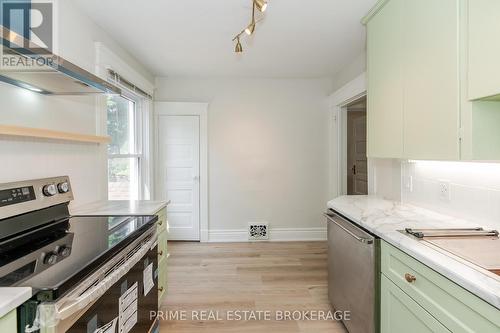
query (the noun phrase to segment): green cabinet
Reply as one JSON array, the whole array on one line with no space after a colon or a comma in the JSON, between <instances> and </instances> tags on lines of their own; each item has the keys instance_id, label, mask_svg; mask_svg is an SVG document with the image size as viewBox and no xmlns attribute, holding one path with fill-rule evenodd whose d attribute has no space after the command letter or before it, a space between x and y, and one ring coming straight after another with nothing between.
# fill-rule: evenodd
<instances>
[{"instance_id":1,"label":"green cabinet","mask_svg":"<svg viewBox=\"0 0 500 333\"><path fill-rule=\"evenodd\" d=\"M0 319L0 332L11 333L16 333L17 331L17 319L16 310L13 310L1 318Z\"/></svg>"},{"instance_id":2,"label":"green cabinet","mask_svg":"<svg viewBox=\"0 0 500 333\"><path fill-rule=\"evenodd\" d=\"M439 159L455 160L459 158L459 91L458 40L459 0L391 0L379 2L374 14L365 19L367 24L368 121L368 156L380 158Z\"/></svg>"},{"instance_id":3,"label":"green cabinet","mask_svg":"<svg viewBox=\"0 0 500 333\"><path fill-rule=\"evenodd\" d=\"M367 38L367 49L368 55L367 60L368 94L367 101L368 105L367 122L367 153L369 157L390 158L400 158L403 154L403 116L402 112L403 98L403 90L402 63L403 59L402 36L401 30L393 28L402 24L400 15L401 11L402 0L394 0L386 4L368 23Z\"/></svg>"},{"instance_id":4,"label":"green cabinet","mask_svg":"<svg viewBox=\"0 0 500 333\"><path fill-rule=\"evenodd\" d=\"M160 308L165 299L167 294L167 271L168 249L167 244L168 228L168 224L166 208L165 208L157 212L158 220L157 224L158 240L158 303Z\"/></svg>"},{"instance_id":5,"label":"green cabinet","mask_svg":"<svg viewBox=\"0 0 500 333\"><path fill-rule=\"evenodd\" d=\"M500 61L500 44L495 42L500 32L500 0L380 0L363 21L367 27L368 129L368 156L374 158L387 158L445 160L500 160ZM488 102L470 100L498 94Z\"/></svg>"},{"instance_id":6,"label":"green cabinet","mask_svg":"<svg viewBox=\"0 0 500 333\"><path fill-rule=\"evenodd\" d=\"M500 333L500 310L494 307L413 258L385 242L381 242L381 269L382 275L381 296L381 318L382 332L396 332L401 323L398 317L405 318L417 317L410 321L416 325L426 325L432 331L440 332L438 323L450 331L456 333L487 332ZM398 304L406 309L396 309Z\"/></svg>"},{"instance_id":7,"label":"green cabinet","mask_svg":"<svg viewBox=\"0 0 500 333\"><path fill-rule=\"evenodd\" d=\"M486 98L500 99L500 44L498 41L500 34L500 1L496 0L469 0L468 5L468 38L469 42L468 55L469 61L468 75L469 79L468 86L468 95L471 100Z\"/></svg>"},{"instance_id":8,"label":"green cabinet","mask_svg":"<svg viewBox=\"0 0 500 333\"><path fill-rule=\"evenodd\" d=\"M459 140L459 117L460 113L459 96L459 47L458 43L459 29L459 0L398 0L403 2L401 11L402 23L401 28L403 39L402 46L403 50L402 71L404 93L402 110L404 122L403 135L404 158L411 159L432 159L455 160L460 159Z\"/></svg>"},{"instance_id":9,"label":"green cabinet","mask_svg":"<svg viewBox=\"0 0 500 333\"><path fill-rule=\"evenodd\" d=\"M381 306L383 310L381 313L381 332L388 333L398 333L402 332L409 333L435 333L440 332L447 333L451 332L436 319L392 282L384 276L381 277Z\"/></svg>"}]
</instances>

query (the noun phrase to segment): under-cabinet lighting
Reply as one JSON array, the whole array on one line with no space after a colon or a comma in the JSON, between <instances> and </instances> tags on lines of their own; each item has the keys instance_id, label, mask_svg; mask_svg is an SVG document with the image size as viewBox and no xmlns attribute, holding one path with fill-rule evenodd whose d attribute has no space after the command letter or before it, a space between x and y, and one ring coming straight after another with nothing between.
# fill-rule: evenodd
<instances>
[{"instance_id":1,"label":"under-cabinet lighting","mask_svg":"<svg viewBox=\"0 0 500 333\"><path fill-rule=\"evenodd\" d=\"M439 179L448 180L455 183L478 188L494 188L500 190L500 163L491 162L441 161L413 160L409 160L409 165L417 176L422 179L434 180Z\"/></svg>"},{"instance_id":2,"label":"under-cabinet lighting","mask_svg":"<svg viewBox=\"0 0 500 333\"><path fill-rule=\"evenodd\" d=\"M32 91L40 93L44 91L38 88L32 87L28 87L26 88Z\"/></svg>"},{"instance_id":3,"label":"under-cabinet lighting","mask_svg":"<svg viewBox=\"0 0 500 333\"><path fill-rule=\"evenodd\" d=\"M19 82L18 85L19 87L35 92L39 93L43 93L45 91L41 89L31 85L21 82Z\"/></svg>"}]
</instances>

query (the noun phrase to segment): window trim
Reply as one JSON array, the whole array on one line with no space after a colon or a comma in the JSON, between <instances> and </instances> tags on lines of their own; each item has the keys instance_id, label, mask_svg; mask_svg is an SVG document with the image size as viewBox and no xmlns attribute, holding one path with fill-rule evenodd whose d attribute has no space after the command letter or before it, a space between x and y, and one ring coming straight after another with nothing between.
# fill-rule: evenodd
<instances>
[{"instance_id":1,"label":"window trim","mask_svg":"<svg viewBox=\"0 0 500 333\"><path fill-rule=\"evenodd\" d=\"M109 160L121 158L133 158L137 159L137 164L138 168L137 173L137 179L138 187L137 200L144 200L147 196L145 189L148 184L146 184L146 168L143 166L146 159L147 150L145 145L146 139L148 136L148 130L144 125L146 116L149 112L148 108L145 106L147 98L139 95L122 85L118 85L122 90L120 97L124 98L134 103L135 108L134 117L134 149L135 153L127 154L117 154L107 153L108 169L109 167ZM108 184L107 198L109 199L109 186ZM107 106L106 108L106 120L107 118ZM109 185L109 177L106 178Z\"/></svg>"}]
</instances>

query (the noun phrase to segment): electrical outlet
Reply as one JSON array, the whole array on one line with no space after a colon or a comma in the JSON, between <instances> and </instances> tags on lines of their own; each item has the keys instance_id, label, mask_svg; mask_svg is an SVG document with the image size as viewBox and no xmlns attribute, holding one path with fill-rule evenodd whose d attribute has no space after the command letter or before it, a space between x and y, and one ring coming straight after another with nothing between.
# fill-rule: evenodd
<instances>
[{"instance_id":1,"label":"electrical outlet","mask_svg":"<svg viewBox=\"0 0 500 333\"><path fill-rule=\"evenodd\" d=\"M409 176L407 179L406 188L408 191L408 192L412 193L413 191L413 176Z\"/></svg>"},{"instance_id":2,"label":"electrical outlet","mask_svg":"<svg viewBox=\"0 0 500 333\"><path fill-rule=\"evenodd\" d=\"M438 186L439 192L439 199L442 201L446 202L450 202L451 200L450 186L450 182L448 181L440 181Z\"/></svg>"}]
</instances>

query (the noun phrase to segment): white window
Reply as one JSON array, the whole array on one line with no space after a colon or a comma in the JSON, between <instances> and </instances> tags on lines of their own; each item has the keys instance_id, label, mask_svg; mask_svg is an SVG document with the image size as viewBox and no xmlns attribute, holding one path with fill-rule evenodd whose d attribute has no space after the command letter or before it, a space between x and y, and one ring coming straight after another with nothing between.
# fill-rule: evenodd
<instances>
[{"instance_id":1,"label":"white window","mask_svg":"<svg viewBox=\"0 0 500 333\"><path fill-rule=\"evenodd\" d=\"M111 142L108 146L108 200L137 200L142 199L141 190L142 185L141 182L142 176L141 171L143 158L142 151L141 101L141 98L131 95L126 97L120 96L107 96L107 133L111 138Z\"/></svg>"}]
</instances>

